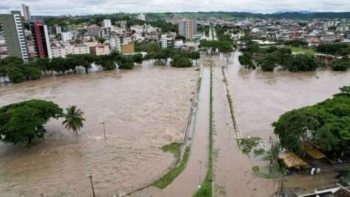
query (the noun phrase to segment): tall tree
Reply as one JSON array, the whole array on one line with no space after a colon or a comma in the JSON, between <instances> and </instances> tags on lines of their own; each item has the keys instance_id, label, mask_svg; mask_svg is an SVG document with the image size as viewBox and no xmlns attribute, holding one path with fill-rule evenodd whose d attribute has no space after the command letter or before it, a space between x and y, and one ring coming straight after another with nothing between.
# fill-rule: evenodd
<instances>
[{"instance_id":1,"label":"tall tree","mask_svg":"<svg viewBox=\"0 0 350 197\"><path fill-rule=\"evenodd\" d=\"M0 140L7 143L22 143L26 142L30 144L33 139L37 139L43 138L46 132L44 125L48 122L50 118L58 119L62 114L62 110L59 106L52 102L41 100L30 100L12 104L0 108Z\"/></svg>"},{"instance_id":2,"label":"tall tree","mask_svg":"<svg viewBox=\"0 0 350 197\"><path fill-rule=\"evenodd\" d=\"M77 135L78 133L78 131L83 127L83 123L85 120L83 116L84 114L82 111L75 106L70 106L72 107L66 108L66 112L64 115L65 120L62 123L62 125L64 125L66 129L71 130L73 130Z\"/></svg>"}]
</instances>

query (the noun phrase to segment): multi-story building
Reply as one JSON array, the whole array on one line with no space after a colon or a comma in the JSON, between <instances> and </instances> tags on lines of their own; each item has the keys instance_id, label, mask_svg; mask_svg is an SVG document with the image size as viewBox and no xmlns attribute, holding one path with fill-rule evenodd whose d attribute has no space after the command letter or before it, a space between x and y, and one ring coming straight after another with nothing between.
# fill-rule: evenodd
<instances>
[{"instance_id":1,"label":"multi-story building","mask_svg":"<svg viewBox=\"0 0 350 197\"><path fill-rule=\"evenodd\" d=\"M160 44L161 48L167 48L167 35L161 35Z\"/></svg>"},{"instance_id":2,"label":"multi-story building","mask_svg":"<svg viewBox=\"0 0 350 197\"><path fill-rule=\"evenodd\" d=\"M185 37L187 39L192 39L193 37L193 20L179 20L178 23L178 27L179 33L180 35Z\"/></svg>"},{"instance_id":3,"label":"multi-story building","mask_svg":"<svg viewBox=\"0 0 350 197\"><path fill-rule=\"evenodd\" d=\"M72 32L63 32L61 35L62 41L65 42L71 41L73 36L72 37Z\"/></svg>"},{"instance_id":4,"label":"multi-story building","mask_svg":"<svg viewBox=\"0 0 350 197\"><path fill-rule=\"evenodd\" d=\"M98 44L98 45L90 47L90 50L91 54L98 55L96 56L102 55L106 55L110 54L110 49L109 45Z\"/></svg>"},{"instance_id":5,"label":"multi-story building","mask_svg":"<svg viewBox=\"0 0 350 197\"><path fill-rule=\"evenodd\" d=\"M51 49L52 51L52 56L55 57L60 57L64 58L68 55L73 54L90 54L90 49L87 45L81 44L73 45L61 43L58 42L58 43L53 44Z\"/></svg>"},{"instance_id":6,"label":"multi-story building","mask_svg":"<svg viewBox=\"0 0 350 197\"><path fill-rule=\"evenodd\" d=\"M197 21L196 17L193 17L193 34L196 35L197 33Z\"/></svg>"},{"instance_id":7,"label":"multi-story building","mask_svg":"<svg viewBox=\"0 0 350 197\"><path fill-rule=\"evenodd\" d=\"M141 20L145 21L145 15L142 13L140 13L137 17L138 20Z\"/></svg>"},{"instance_id":8,"label":"multi-story building","mask_svg":"<svg viewBox=\"0 0 350 197\"><path fill-rule=\"evenodd\" d=\"M27 45L24 32L23 20L22 19L21 12L19 11L12 11L11 14L1 14L0 17L0 22L2 26L4 33L9 55L18 57L22 59L26 62L29 59Z\"/></svg>"},{"instance_id":9,"label":"multi-story building","mask_svg":"<svg viewBox=\"0 0 350 197\"><path fill-rule=\"evenodd\" d=\"M50 27L49 30L50 28L50 34L53 35L59 34L62 33L61 27L56 24L55 25Z\"/></svg>"},{"instance_id":10,"label":"multi-story building","mask_svg":"<svg viewBox=\"0 0 350 197\"><path fill-rule=\"evenodd\" d=\"M99 37L108 38L111 36L111 27L104 27L102 28L101 28L99 33Z\"/></svg>"},{"instance_id":11,"label":"multi-story building","mask_svg":"<svg viewBox=\"0 0 350 197\"><path fill-rule=\"evenodd\" d=\"M102 23L102 27L107 28L111 28L112 27L111 20L109 19L104 19Z\"/></svg>"},{"instance_id":12,"label":"multi-story building","mask_svg":"<svg viewBox=\"0 0 350 197\"><path fill-rule=\"evenodd\" d=\"M91 25L87 27L87 31L89 36L99 36L100 31L100 27L96 25Z\"/></svg>"},{"instance_id":13,"label":"multi-story building","mask_svg":"<svg viewBox=\"0 0 350 197\"><path fill-rule=\"evenodd\" d=\"M31 31L32 31L34 47L36 52L37 57L42 58L52 58L50 43L47 26L46 25L45 26L43 21L33 21L30 23Z\"/></svg>"},{"instance_id":14,"label":"multi-story building","mask_svg":"<svg viewBox=\"0 0 350 197\"><path fill-rule=\"evenodd\" d=\"M31 19L30 10L29 6L28 6L24 4L22 4L22 8L24 20L26 21L30 21Z\"/></svg>"},{"instance_id":15,"label":"multi-story building","mask_svg":"<svg viewBox=\"0 0 350 197\"><path fill-rule=\"evenodd\" d=\"M123 38L117 35L114 35L109 38L109 42L111 49L116 51L121 52L121 45L123 42Z\"/></svg>"}]
</instances>

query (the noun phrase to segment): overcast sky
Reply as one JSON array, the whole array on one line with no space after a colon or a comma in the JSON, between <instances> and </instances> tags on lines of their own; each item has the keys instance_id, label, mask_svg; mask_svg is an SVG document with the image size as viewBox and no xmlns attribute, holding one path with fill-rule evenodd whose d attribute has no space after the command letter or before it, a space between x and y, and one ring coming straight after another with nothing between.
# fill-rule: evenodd
<instances>
[{"instance_id":1,"label":"overcast sky","mask_svg":"<svg viewBox=\"0 0 350 197\"><path fill-rule=\"evenodd\" d=\"M55 15L70 14L74 15L106 13L127 12L135 13L142 12L174 12L197 11L238 11L268 13L279 11L298 11L302 10L339 12L350 11L350 0L0 0L0 13L6 13L10 10L21 9L21 4L23 3L29 6L31 11L32 15Z\"/></svg>"}]
</instances>

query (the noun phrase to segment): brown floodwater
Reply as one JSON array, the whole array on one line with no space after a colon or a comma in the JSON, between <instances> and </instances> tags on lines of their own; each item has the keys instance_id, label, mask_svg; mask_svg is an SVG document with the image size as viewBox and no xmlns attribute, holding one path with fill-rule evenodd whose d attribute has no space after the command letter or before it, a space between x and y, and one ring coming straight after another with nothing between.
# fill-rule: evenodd
<instances>
[{"instance_id":1,"label":"brown floodwater","mask_svg":"<svg viewBox=\"0 0 350 197\"><path fill-rule=\"evenodd\" d=\"M309 72L293 73L286 71L276 71L272 73L260 71L247 70L241 67L238 60L239 53L237 52L232 54L228 59L227 78L231 94L233 99L238 128L240 132L247 136L259 136L267 139L273 135L273 129L271 125L274 121L277 121L280 115L290 110L306 106L315 104L324 100L339 92L339 87L350 85L350 72L338 72L327 70L322 70L314 72ZM221 56L220 59L227 61L227 57Z\"/></svg>"},{"instance_id":2,"label":"brown floodwater","mask_svg":"<svg viewBox=\"0 0 350 197\"><path fill-rule=\"evenodd\" d=\"M29 99L42 99L52 101L64 108L76 104L85 114L86 121L78 136L66 130L61 124L62 120L52 120L46 125L47 133L45 141L37 141L29 149L22 145L0 144L0 196L12 197L23 196L63 196L87 197L91 195L90 183L87 175L92 173L97 196L105 196L136 188L155 179L169 167L173 161L173 156L160 150L160 146L176 141L181 142L185 131L191 100L198 74L193 68L181 69L162 67L143 66L129 71L116 71L49 77L36 81L32 81L0 87L0 106ZM104 139L102 121L106 122L107 139Z\"/></svg>"}]
</instances>

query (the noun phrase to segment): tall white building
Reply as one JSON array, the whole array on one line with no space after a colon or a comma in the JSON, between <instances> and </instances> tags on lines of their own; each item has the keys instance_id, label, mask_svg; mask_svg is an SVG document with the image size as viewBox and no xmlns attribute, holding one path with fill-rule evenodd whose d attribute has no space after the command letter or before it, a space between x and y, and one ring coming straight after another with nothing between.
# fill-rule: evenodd
<instances>
[{"instance_id":1,"label":"tall white building","mask_svg":"<svg viewBox=\"0 0 350 197\"><path fill-rule=\"evenodd\" d=\"M167 42L168 38L167 40L167 35L161 35L160 44L161 48L167 48Z\"/></svg>"},{"instance_id":2,"label":"tall white building","mask_svg":"<svg viewBox=\"0 0 350 197\"><path fill-rule=\"evenodd\" d=\"M25 21L30 21L31 19L30 10L29 6L28 6L24 4L22 4L22 8L23 16Z\"/></svg>"},{"instance_id":3,"label":"tall white building","mask_svg":"<svg viewBox=\"0 0 350 197\"><path fill-rule=\"evenodd\" d=\"M63 32L61 35L62 40L63 42L67 42L72 40L72 33L70 32Z\"/></svg>"},{"instance_id":4,"label":"tall white building","mask_svg":"<svg viewBox=\"0 0 350 197\"><path fill-rule=\"evenodd\" d=\"M178 24L179 35L183 36L187 39L192 39L193 37L193 20L180 20L179 19Z\"/></svg>"},{"instance_id":5,"label":"tall white building","mask_svg":"<svg viewBox=\"0 0 350 197\"><path fill-rule=\"evenodd\" d=\"M145 21L145 15L142 13L140 13L137 17L138 20L141 20Z\"/></svg>"},{"instance_id":6,"label":"tall white building","mask_svg":"<svg viewBox=\"0 0 350 197\"><path fill-rule=\"evenodd\" d=\"M110 29L112 26L112 24L110 19L104 19L103 22L102 27L107 28L109 27Z\"/></svg>"},{"instance_id":7,"label":"tall white building","mask_svg":"<svg viewBox=\"0 0 350 197\"><path fill-rule=\"evenodd\" d=\"M109 40L109 43L112 50L117 50L115 51L121 52L121 50L122 38L117 35L112 36Z\"/></svg>"}]
</instances>

